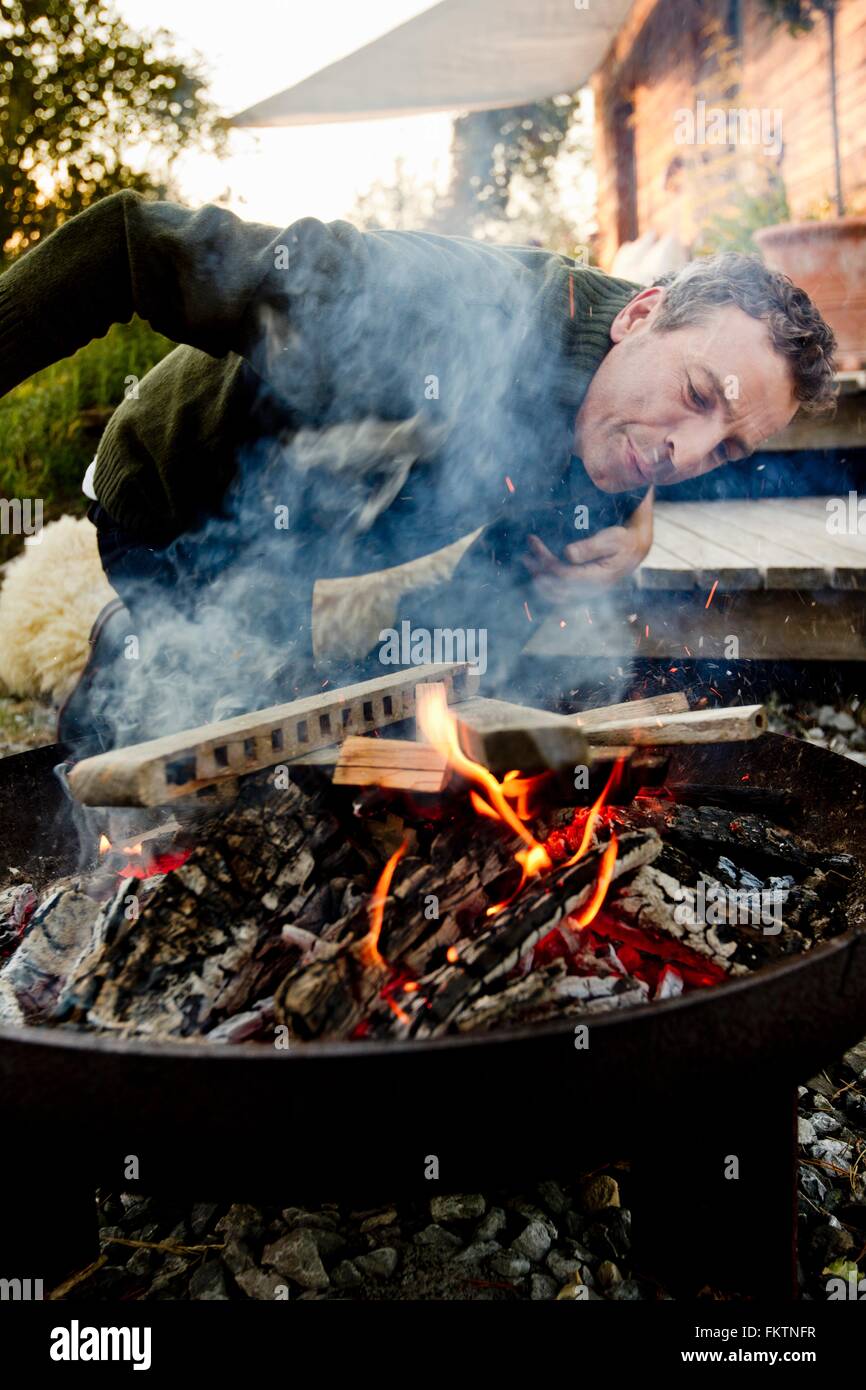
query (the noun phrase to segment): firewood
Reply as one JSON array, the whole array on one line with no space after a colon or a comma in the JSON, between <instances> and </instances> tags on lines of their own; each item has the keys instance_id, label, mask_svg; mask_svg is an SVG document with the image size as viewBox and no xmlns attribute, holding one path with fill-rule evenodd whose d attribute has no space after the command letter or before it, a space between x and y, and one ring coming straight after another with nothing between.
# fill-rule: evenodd
<instances>
[{"instance_id":1,"label":"firewood","mask_svg":"<svg viewBox=\"0 0 866 1390\"><path fill-rule=\"evenodd\" d=\"M469 664L438 663L346 687L134 745L114 749L82 761L69 772L69 785L76 799L88 805L161 805L173 799L219 785L220 781L290 761L297 754L342 742L347 736L400 721L415 714L415 686L429 680L445 684L449 700L465 699L477 686L477 678Z\"/></svg>"},{"instance_id":2,"label":"firewood","mask_svg":"<svg viewBox=\"0 0 866 1390\"><path fill-rule=\"evenodd\" d=\"M340 747L332 781L338 785L366 786L375 785L385 788L417 792L438 793L443 790L449 778L449 768L446 760L435 748L413 741L352 736L346 739Z\"/></svg>"},{"instance_id":3,"label":"firewood","mask_svg":"<svg viewBox=\"0 0 866 1390\"><path fill-rule=\"evenodd\" d=\"M581 711L570 717L585 731L619 719L678 713L687 711L689 707L687 696L681 692L670 692L655 696L637 699Z\"/></svg>"},{"instance_id":4,"label":"firewood","mask_svg":"<svg viewBox=\"0 0 866 1390\"><path fill-rule=\"evenodd\" d=\"M58 1015L126 1036L181 1038L206 1033L226 1019L250 1008L284 975L295 951L280 933L283 923L302 922L304 909L325 874L333 876L335 857L345 850L344 835L321 795L308 795L292 782L286 790L264 792L260 779L251 779L242 792L237 805L214 824L187 861L147 893L137 879L125 879L100 917L90 946L71 973L58 1006Z\"/></svg>"},{"instance_id":5,"label":"firewood","mask_svg":"<svg viewBox=\"0 0 866 1390\"><path fill-rule=\"evenodd\" d=\"M572 719L553 713L503 701L475 697L462 702L457 718L459 741L467 755L500 777L509 770L517 770L528 776L550 770L558 771L586 764L588 757L586 741Z\"/></svg>"},{"instance_id":6,"label":"firewood","mask_svg":"<svg viewBox=\"0 0 866 1390\"><path fill-rule=\"evenodd\" d=\"M570 868L553 872L525 890L515 903L492 919L492 924L459 953L458 959L445 965L419 982L419 990L400 1003L409 1022L393 1021L390 1031L403 1037L407 1032L419 1038L434 1036L446 1030L469 1001L486 992L513 969L521 957L527 953L564 918L578 910L593 894L605 846L598 846ZM633 831L622 835L612 877L613 881L654 860L662 850L662 842L654 831Z\"/></svg>"},{"instance_id":7,"label":"firewood","mask_svg":"<svg viewBox=\"0 0 866 1390\"><path fill-rule=\"evenodd\" d=\"M439 966L418 979L415 991L388 990L389 973L370 964L362 933L366 927L366 914L359 913L354 924L356 938L342 943L328 959L301 961L293 967L274 994L274 1017L299 1038L323 1040L344 1037L362 1021L371 1021L373 1035L428 1036L445 1031L463 1008L507 975L521 956L532 949L563 917L583 906L594 890L603 851L601 846L567 869L555 870L526 888L512 906L502 910L476 938L460 948L458 960ZM390 981L409 964L403 953L418 937L401 926L400 917L408 911L417 925L418 878L387 901L380 948L390 968ZM613 879L652 861L661 852L661 842L654 830L626 832L621 838ZM426 924L441 935L445 923L436 921ZM482 899L475 902L479 916L485 910Z\"/></svg>"},{"instance_id":8,"label":"firewood","mask_svg":"<svg viewBox=\"0 0 866 1390\"><path fill-rule=\"evenodd\" d=\"M590 744L629 744L641 746L730 742L757 738L768 729L766 711L762 705L742 706L616 720L587 728L585 735Z\"/></svg>"}]
</instances>

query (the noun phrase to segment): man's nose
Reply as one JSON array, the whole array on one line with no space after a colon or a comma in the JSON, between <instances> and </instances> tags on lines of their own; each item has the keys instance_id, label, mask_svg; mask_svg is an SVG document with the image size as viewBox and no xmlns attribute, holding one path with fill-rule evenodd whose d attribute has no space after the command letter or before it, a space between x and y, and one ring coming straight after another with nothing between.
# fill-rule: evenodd
<instances>
[{"instance_id":1,"label":"man's nose","mask_svg":"<svg viewBox=\"0 0 866 1390\"><path fill-rule=\"evenodd\" d=\"M665 442L669 460L669 472L678 478L683 479L690 477L709 461L723 439L723 435L717 423L708 420L693 422L672 433Z\"/></svg>"}]
</instances>

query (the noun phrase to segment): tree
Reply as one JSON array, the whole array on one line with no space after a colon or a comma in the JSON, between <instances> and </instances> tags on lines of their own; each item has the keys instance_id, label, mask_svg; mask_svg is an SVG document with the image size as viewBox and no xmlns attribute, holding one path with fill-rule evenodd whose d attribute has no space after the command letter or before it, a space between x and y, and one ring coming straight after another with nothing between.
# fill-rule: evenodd
<instances>
[{"instance_id":1,"label":"tree","mask_svg":"<svg viewBox=\"0 0 866 1390\"><path fill-rule=\"evenodd\" d=\"M180 60L165 29L146 37L131 30L108 0L0 0L0 256L19 253L49 233L56 225L107 194L123 188L164 192L166 173L178 152L191 142L220 149L224 138L215 109L204 94L205 78L199 69ZM132 150L148 152L148 169L129 162Z\"/></svg>"}]
</instances>

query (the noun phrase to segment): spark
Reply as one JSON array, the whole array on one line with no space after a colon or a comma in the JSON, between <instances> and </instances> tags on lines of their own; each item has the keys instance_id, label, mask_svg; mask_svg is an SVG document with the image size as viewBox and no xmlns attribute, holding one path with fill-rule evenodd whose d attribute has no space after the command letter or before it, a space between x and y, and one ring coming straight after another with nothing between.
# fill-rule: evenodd
<instances>
[{"instance_id":1,"label":"spark","mask_svg":"<svg viewBox=\"0 0 866 1390\"><path fill-rule=\"evenodd\" d=\"M705 609L709 608L711 604L720 580L716 579L713 584L705 605Z\"/></svg>"},{"instance_id":2,"label":"spark","mask_svg":"<svg viewBox=\"0 0 866 1390\"><path fill-rule=\"evenodd\" d=\"M505 481L509 492L513 493L516 491L515 487L509 475L505 475Z\"/></svg>"}]
</instances>

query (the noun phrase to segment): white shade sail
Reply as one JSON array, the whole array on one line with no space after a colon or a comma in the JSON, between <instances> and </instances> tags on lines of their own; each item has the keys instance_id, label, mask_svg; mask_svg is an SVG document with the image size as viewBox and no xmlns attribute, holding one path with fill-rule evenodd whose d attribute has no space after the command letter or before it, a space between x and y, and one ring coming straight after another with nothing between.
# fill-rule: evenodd
<instances>
[{"instance_id":1,"label":"white shade sail","mask_svg":"<svg viewBox=\"0 0 866 1390\"><path fill-rule=\"evenodd\" d=\"M633 0L586 0L586 8L577 0L445 0L293 86L233 116L232 125L264 127L310 124L399 116L424 112L489 109L518 105L576 89L595 71Z\"/></svg>"}]
</instances>

